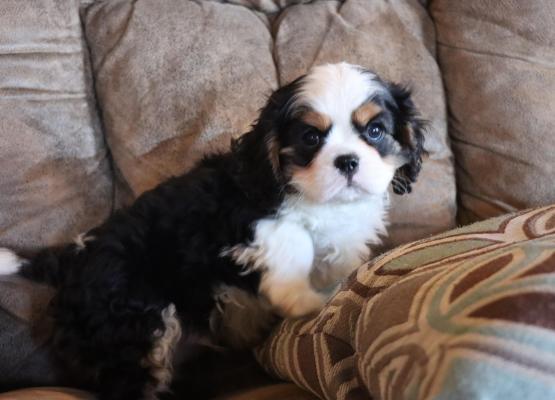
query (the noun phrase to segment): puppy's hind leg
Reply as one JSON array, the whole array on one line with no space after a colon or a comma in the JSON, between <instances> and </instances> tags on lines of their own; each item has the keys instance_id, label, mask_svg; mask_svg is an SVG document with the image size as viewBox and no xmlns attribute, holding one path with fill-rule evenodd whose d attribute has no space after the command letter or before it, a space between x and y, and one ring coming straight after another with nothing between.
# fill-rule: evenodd
<instances>
[{"instance_id":1,"label":"puppy's hind leg","mask_svg":"<svg viewBox=\"0 0 555 400\"><path fill-rule=\"evenodd\" d=\"M54 308L55 327L53 340L55 353L66 368L68 379L95 391L101 400L157 400L159 394L167 390L172 378L172 363L173 349L179 338L181 329L173 304L153 303L151 296L131 296L122 288L121 292L101 293L102 289L76 285L62 287L53 304Z\"/></svg>"},{"instance_id":2,"label":"puppy's hind leg","mask_svg":"<svg viewBox=\"0 0 555 400\"><path fill-rule=\"evenodd\" d=\"M181 338L182 333L181 324L177 316L174 304L172 303L162 310L161 314L164 325L162 329L155 330L153 334L153 345L150 352L141 362L142 365L148 368L150 374L154 381L147 389L146 398L156 399L157 393L168 391L173 377L173 360L176 348Z\"/></svg>"}]
</instances>

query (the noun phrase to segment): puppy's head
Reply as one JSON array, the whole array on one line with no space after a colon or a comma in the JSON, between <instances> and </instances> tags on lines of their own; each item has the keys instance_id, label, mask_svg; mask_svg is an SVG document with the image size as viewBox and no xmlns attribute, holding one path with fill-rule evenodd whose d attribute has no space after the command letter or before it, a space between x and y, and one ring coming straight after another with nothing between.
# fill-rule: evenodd
<instances>
[{"instance_id":1,"label":"puppy's head","mask_svg":"<svg viewBox=\"0 0 555 400\"><path fill-rule=\"evenodd\" d=\"M408 193L420 170L423 150L423 125L407 90L397 85L384 82L374 74L360 67L344 63L317 66L303 76L273 93L251 132L243 136L236 144L235 149L241 151L243 157L251 160L251 168L263 174L271 175L272 181L314 202L343 201L352 201L367 195L384 194L391 183L395 192L399 194Z\"/></svg>"}]
</instances>

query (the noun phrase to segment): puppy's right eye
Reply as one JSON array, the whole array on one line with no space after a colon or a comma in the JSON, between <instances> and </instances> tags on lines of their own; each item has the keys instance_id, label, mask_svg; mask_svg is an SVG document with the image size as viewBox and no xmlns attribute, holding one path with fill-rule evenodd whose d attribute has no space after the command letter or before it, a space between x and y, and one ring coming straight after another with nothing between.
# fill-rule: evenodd
<instances>
[{"instance_id":1,"label":"puppy's right eye","mask_svg":"<svg viewBox=\"0 0 555 400\"><path fill-rule=\"evenodd\" d=\"M316 132L313 130L309 130L303 134L302 139L304 144L311 147L316 146L320 143L320 134Z\"/></svg>"},{"instance_id":2,"label":"puppy's right eye","mask_svg":"<svg viewBox=\"0 0 555 400\"><path fill-rule=\"evenodd\" d=\"M385 135L385 130L384 125L378 122L373 122L368 125L366 132L368 139L373 142L378 142L382 140Z\"/></svg>"}]
</instances>

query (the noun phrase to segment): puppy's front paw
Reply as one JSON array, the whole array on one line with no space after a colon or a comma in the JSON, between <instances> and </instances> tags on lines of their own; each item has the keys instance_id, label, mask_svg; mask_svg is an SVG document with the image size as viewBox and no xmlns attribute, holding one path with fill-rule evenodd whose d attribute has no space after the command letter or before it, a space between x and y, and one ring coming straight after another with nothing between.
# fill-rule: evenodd
<instances>
[{"instance_id":1,"label":"puppy's front paw","mask_svg":"<svg viewBox=\"0 0 555 400\"><path fill-rule=\"evenodd\" d=\"M313 290L311 290L293 295L283 303L278 311L284 317L296 318L301 317L319 312L325 306L325 298Z\"/></svg>"},{"instance_id":2,"label":"puppy's front paw","mask_svg":"<svg viewBox=\"0 0 555 400\"><path fill-rule=\"evenodd\" d=\"M286 317L296 318L319 312L323 307L326 301L326 297L320 294L313 289L308 281L304 279L294 280L277 280L266 277L262 281L260 290L267 298L275 311L281 316Z\"/></svg>"}]
</instances>

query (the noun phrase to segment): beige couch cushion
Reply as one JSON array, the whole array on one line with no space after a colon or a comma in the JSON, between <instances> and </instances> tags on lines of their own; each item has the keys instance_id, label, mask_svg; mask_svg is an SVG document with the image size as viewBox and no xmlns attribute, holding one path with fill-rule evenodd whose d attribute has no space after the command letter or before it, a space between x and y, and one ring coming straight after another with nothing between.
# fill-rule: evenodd
<instances>
[{"instance_id":1,"label":"beige couch cushion","mask_svg":"<svg viewBox=\"0 0 555 400\"><path fill-rule=\"evenodd\" d=\"M26 249L64 241L95 224L109 213L111 206L111 174L95 108L79 16L77 2L62 0L46 0L39 2L24 0L2 0L0 13L0 148L0 245Z\"/></svg>"},{"instance_id":2,"label":"beige couch cushion","mask_svg":"<svg viewBox=\"0 0 555 400\"><path fill-rule=\"evenodd\" d=\"M237 135L248 130L265 98L277 86L271 52L272 42L265 17L254 13L244 7L208 1L202 2L171 0L160 2L122 0L96 3L85 14L86 35L90 45L98 95L106 129L107 139L119 171L118 200L124 203L168 177L181 173L189 168L207 152L227 149L232 135Z\"/></svg>"},{"instance_id":3,"label":"beige couch cushion","mask_svg":"<svg viewBox=\"0 0 555 400\"><path fill-rule=\"evenodd\" d=\"M555 202L554 178L555 174L555 24L555 4L552 0L524 1L498 1L494 0L466 1L433 0L430 7L437 27L439 58L443 73L450 109L449 129L457 164L457 177L460 200L461 223L481 219L508 211Z\"/></svg>"},{"instance_id":4,"label":"beige couch cushion","mask_svg":"<svg viewBox=\"0 0 555 400\"><path fill-rule=\"evenodd\" d=\"M93 4L85 15L86 34L90 45L98 95L109 143L119 172L118 199L124 203L168 177L185 171L206 152L227 149L231 135L239 135L248 129L271 90L294 79L315 64L345 60L374 69L386 78L413 85L417 104L431 124L425 148L429 151L420 181L411 196L394 196L390 245L425 236L454 226L455 190L453 169L446 137L445 109L440 76L434 57L434 30L425 9L416 1L392 4L384 1L322 1L286 7L280 14L265 15L257 10L278 10L283 4L296 2L251 2L252 9L244 6L214 1L197 2L181 0L169 0L162 2L120 0Z\"/></svg>"}]
</instances>

